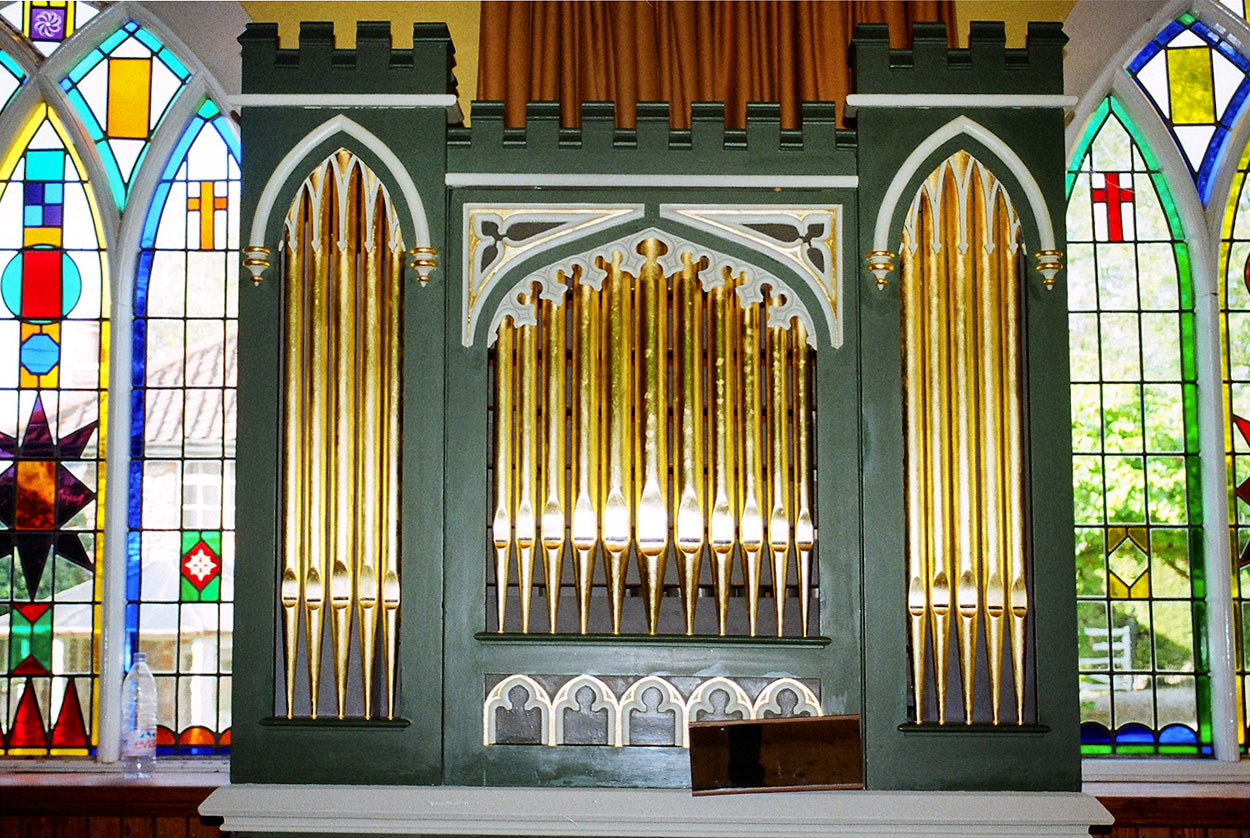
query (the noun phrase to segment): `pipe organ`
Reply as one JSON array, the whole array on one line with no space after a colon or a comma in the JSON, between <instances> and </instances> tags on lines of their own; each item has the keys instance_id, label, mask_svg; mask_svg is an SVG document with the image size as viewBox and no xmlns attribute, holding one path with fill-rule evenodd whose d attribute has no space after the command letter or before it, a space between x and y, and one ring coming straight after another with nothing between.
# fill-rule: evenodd
<instances>
[{"instance_id":1,"label":"pipe organ","mask_svg":"<svg viewBox=\"0 0 1250 838\"><path fill-rule=\"evenodd\" d=\"M949 673L956 668L950 636L955 635L963 722L971 725L982 709L994 725L1002 720L1004 636L1009 638L1012 705L1016 724L1024 724L1026 637L1030 605L1026 575L1024 521L1019 264L1020 220L1002 183L964 150L943 162L923 183L907 215L902 234L902 303L906 445L908 572L907 607L910 626L913 700L917 722L948 723ZM975 707L981 646L985 659L987 708ZM935 706L926 711L922 696L931 679Z\"/></svg>"},{"instance_id":2,"label":"pipe organ","mask_svg":"<svg viewBox=\"0 0 1250 838\"><path fill-rule=\"evenodd\" d=\"M643 238L636 247L643 260L636 274L624 269L620 252L598 254L587 260L592 267L556 268L556 283L523 282L515 294L522 316L510 315L497 325L493 355L494 378L492 539L496 630L530 631L536 552L542 555L543 630L556 634L565 572L565 543L572 545L571 575L579 632L694 634L700 597L715 614L714 633L728 635L731 601L744 605L742 634L759 633L762 575L773 634L787 635L786 600L796 598L799 617L789 632L808 635L815 528L811 497L813 351L800 318L780 316L794 292L752 292L744 275L724 266L718 274L706 255L658 238ZM631 622L625 596L631 561L636 562L636 599L642 607ZM518 616L509 622L508 601L518 599ZM659 262L666 252L674 264L669 272ZM673 618L665 630L660 612Z\"/></svg>"},{"instance_id":3,"label":"pipe organ","mask_svg":"<svg viewBox=\"0 0 1250 838\"><path fill-rule=\"evenodd\" d=\"M392 201L376 175L354 154L341 148L314 169L299 187L284 221L282 247L284 274L282 561L280 584L286 716L316 719L321 711L342 719L349 714L348 694L353 693L356 714L370 719L384 702L386 716L394 715L400 587L397 457L400 438L400 317L403 244ZM323 669L332 673L333 710L322 711ZM350 684L348 661L359 676ZM306 701L296 702L297 691L306 692ZM328 622L329 646L323 644Z\"/></svg>"},{"instance_id":4,"label":"pipe organ","mask_svg":"<svg viewBox=\"0 0 1250 838\"><path fill-rule=\"evenodd\" d=\"M806 103L799 128L781 128L776 105L749 105L745 129L726 128L720 104L692 104L690 130L672 131L667 103L639 103L636 128L618 129L611 103L583 103L578 126L565 124L555 103L530 103L524 126L505 126L501 103L474 102L470 127L460 124L446 27L419 23L411 49L393 47L387 24L360 24L354 49L337 48L329 24L304 24L298 49L279 48L276 27L253 23L243 37L244 287L240 290L237 592L232 772L234 783L687 786L689 723L811 715L859 715L866 788L1054 791L1079 788L1063 208L1062 31L1035 24L1025 49L1005 49L1002 25L975 23L967 50L949 50L944 27L917 24L910 50L891 49L885 28L861 24L855 38L855 92L844 105Z\"/></svg>"}]
</instances>

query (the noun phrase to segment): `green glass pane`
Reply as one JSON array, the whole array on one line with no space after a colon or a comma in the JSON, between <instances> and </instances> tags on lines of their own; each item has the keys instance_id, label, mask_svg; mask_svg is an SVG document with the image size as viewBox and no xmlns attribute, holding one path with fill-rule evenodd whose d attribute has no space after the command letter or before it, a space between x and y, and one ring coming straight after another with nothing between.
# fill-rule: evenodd
<instances>
[{"instance_id":1,"label":"green glass pane","mask_svg":"<svg viewBox=\"0 0 1250 838\"><path fill-rule=\"evenodd\" d=\"M1098 456L1073 456L1074 480L1074 498L1075 522L1086 524L1100 524L1104 521L1103 498L1102 460Z\"/></svg>"},{"instance_id":2,"label":"green glass pane","mask_svg":"<svg viewBox=\"0 0 1250 838\"><path fill-rule=\"evenodd\" d=\"M1183 457L1167 457L1153 456L1148 458L1148 481L1150 500L1150 519L1152 523L1186 523L1188 518L1187 503L1187 476Z\"/></svg>"},{"instance_id":3,"label":"green glass pane","mask_svg":"<svg viewBox=\"0 0 1250 838\"><path fill-rule=\"evenodd\" d=\"M1109 524L1142 524L1146 523L1145 508L1145 470L1143 458L1131 456L1107 456L1104 460L1106 491L1107 519Z\"/></svg>"},{"instance_id":4,"label":"green glass pane","mask_svg":"<svg viewBox=\"0 0 1250 838\"><path fill-rule=\"evenodd\" d=\"M1098 316L1092 314L1072 314L1069 318L1069 337L1071 360L1070 374L1073 381L1084 382L1096 382L1100 379L1098 345L1099 337Z\"/></svg>"},{"instance_id":5,"label":"green glass pane","mask_svg":"<svg viewBox=\"0 0 1250 838\"><path fill-rule=\"evenodd\" d=\"M1075 384L1071 386L1073 450L1077 452L1096 453L1102 450L1101 429L1100 387L1096 384Z\"/></svg>"},{"instance_id":6,"label":"green glass pane","mask_svg":"<svg viewBox=\"0 0 1250 838\"><path fill-rule=\"evenodd\" d=\"M1177 314L1148 312L1141 315L1143 376L1146 381L1178 381L1181 376L1180 322Z\"/></svg>"},{"instance_id":7,"label":"green glass pane","mask_svg":"<svg viewBox=\"0 0 1250 838\"><path fill-rule=\"evenodd\" d=\"M1184 448L1184 425L1182 405L1182 387L1178 384L1149 384L1144 386L1144 393L1146 433L1146 446L1148 451L1164 453L1171 452L1182 452Z\"/></svg>"},{"instance_id":8,"label":"green glass pane","mask_svg":"<svg viewBox=\"0 0 1250 838\"><path fill-rule=\"evenodd\" d=\"M1075 533L1076 553L1077 596L1100 596L1106 593L1106 585L1104 557L1105 553L1103 530L1099 528L1078 528Z\"/></svg>"},{"instance_id":9,"label":"green glass pane","mask_svg":"<svg viewBox=\"0 0 1250 838\"><path fill-rule=\"evenodd\" d=\"M1141 381L1141 361L1139 339L1139 320L1136 314L1103 314L1100 318L1102 377L1105 381Z\"/></svg>"},{"instance_id":10,"label":"green glass pane","mask_svg":"<svg viewBox=\"0 0 1250 838\"><path fill-rule=\"evenodd\" d=\"M1098 306L1096 293L1095 274L1094 247L1090 244L1070 244L1067 272L1069 295L1068 301L1069 311L1095 311ZM1069 229L1069 236L1073 235Z\"/></svg>"},{"instance_id":11,"label":"green glass pane","mask_svg":"<svg viewBox=\"0 0 1250 838\"><path fill-rule=\"evenodd\" d=\"M1137 267L1135 247L1130 243L1098 243L1097 248L1097 268L1098 306L1104 311L1135 311L1139 308L1137 289Z\"/></svg>"},{"instance_id":12,"label":"green glass pane","mask_svg":"<svg viewBox=\"0 0 1250 838\"><path fill-rule=\"evenodd\" d=\"M1176 310L1179 306L1176 253L1172 245L1165 243L1144 243L1137 246L1141 302L1141 308L1147 310Z\"/></svg>"},{"instance_id":13,"label":"green glass pane","mask_svg":"<svg viewBox=\"0 0 1250 838\"><path fill-rule=\"evenodd\" d=\"M1103 424L1104 444L1107 452L1143 452L1141 397L1141 387L1135 384L1103 385Z\"/></svg>"},{"instance_id":14,"label":"green glass pane","mask_svg":"<svg viewBox=\"0 0 1250 838\"><path fill-rule=\"evenodd\" d=\"M1171 597L1186 598L1191 595L1191 583L1189 574L1188 533L1185 529L1152 528L1150 533L1152 592L1155 597Z\"/></svg>"}]
</instances>

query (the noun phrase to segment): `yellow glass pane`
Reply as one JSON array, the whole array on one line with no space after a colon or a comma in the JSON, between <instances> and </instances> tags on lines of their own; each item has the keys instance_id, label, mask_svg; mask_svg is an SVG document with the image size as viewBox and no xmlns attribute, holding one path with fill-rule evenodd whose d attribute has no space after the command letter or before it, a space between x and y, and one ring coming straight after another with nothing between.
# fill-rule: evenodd
<instances>
[{"instance_id":1,"label":"yellow glass pane","mask_svg":"<svg viewBox=\"0 0 1250 838\"><path fill-rule=\"evenodd\" d=\"M1168 49L1166 53L1172 122L1176 125L1209 124L1215 122L1212 65L1210 48L1204 46Z\"/></svg>"},{"instance_id":2,"label":"yellow glass pane","mask_svg":"<svg viewBox=\"0 0 1250 838\"><path fill-rule=\"evenodd\" d=\"M149 133L151 66L151 59L110 59L108 68L109 78L109 90L107 124L107 132L111 138L127 138L146 139Z\"/></svg>"}]
</instances>

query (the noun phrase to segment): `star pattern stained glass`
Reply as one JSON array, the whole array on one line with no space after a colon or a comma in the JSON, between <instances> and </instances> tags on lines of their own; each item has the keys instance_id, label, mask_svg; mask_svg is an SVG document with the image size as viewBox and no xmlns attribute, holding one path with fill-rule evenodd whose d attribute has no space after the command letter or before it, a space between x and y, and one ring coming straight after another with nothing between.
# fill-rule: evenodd
<instances>
[{"instance_id":1,"label":"star pattern stained glass","mask_svg":"<svg viewBox=\"0 0 1250 838\"><path fill-rule=\"evenodd\" d=\"M1225 423L1225 453L1229 487L1229 512L1234 618L1234 650L1239 719L1238 730L1242 753L1246 753L1250 737L1250 598L1250 191L1246 176L1250 169L1250 147L1244 150L1234 177L1224 218L1221 246L1221 279L1219 283L1221 329L1220 333Z\"/></svg>"},{"instance_id":2,"label":"star pattern stained glass","mask_svg":"<svg viewBox=\"0 0 1250 838\"><path fill-rule=\"evenodd\" d=\"M0 7L0 16L16 31L25 37L36 50L45 56L49 56L76 32L83 25L98 13L94 4L73 0L26 0L6 4Z\"/></svg>"},{"instance_id":3,"label":"star pattern stained glass","mask_svg":"<svg viewBox=\"0 0 1250 838\"><path fill-rule=\"evenodd\" d=\"M1154 159L1117 101L1107 98L1094 113L1067 175L1067 218L1080 682L1083 753L1210 753L1209 674L1194 627L1201 624L1203 581L1193 298L1188 248L1171 198Z\"/></svg>"},{"instance_id":4,"label":"star pattern stained glass","mask_svg":"<svg viewBox=\"0 0 1250 838\"><path fill-rule=\"evenodd\" d=\"M1228 140L1230 130L1244 111L1250 94L1250 61L1209 27L1188 13L1161 30L1130 62L1126 69L1154 106L1173 137L1194 179L1201 200L1205 205L1211 196L1214 171Z\"/></svg>"},{"instance_id":5,"label":"star pattern stained glass","mask_svg":"<svg viewBox=\"0 0 1250 838\"><path fill-rule=\"evenodd\" d=\"M39 105L0 162L0 368L0 628L9 638L8 654L0 658L0 727L4 732L0 754L13 755L87 754L94 745L92 714L97 692L94 644L102 577L104 389L107 378L108 281L94 197L62 126L46 105Z\"/></svg>"},{"instance_id":6,"label":"star pattern stained glass","mask_svg":"<svg viewBox=\"0 0 1250 838\"><path fill-rule=\"evenodd\" d=\"M182 136L159 185L143 230L134 299L133 360L127 623L133 650L145 651L158 685L158 749L165 753L196 754L227 752L229 747L234 543L234 469L237 270L239 227L239 147L217 106L206 100Z\"/></svg>"},{"instance_id":7,"label":"star pattern stained glass","mask_svg":"<svg viewBox=\"0 0 1250 838\"><path fill-rule=\"evenodd\" d=\"M191 75L177 56L150 31L130 20L78 62L60 84L82 120L99 153L109 177L109 185L119 208L124 206L129 187L147 152L151 136Z\"/></svg>"}]
</instances>

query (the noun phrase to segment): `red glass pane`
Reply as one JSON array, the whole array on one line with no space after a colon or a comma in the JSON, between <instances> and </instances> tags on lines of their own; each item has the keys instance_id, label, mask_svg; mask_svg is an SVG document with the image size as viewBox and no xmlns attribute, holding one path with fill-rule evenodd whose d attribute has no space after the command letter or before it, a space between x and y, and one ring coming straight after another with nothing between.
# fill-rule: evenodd
<instances>
[{"instance_id":1,"label":"red glass pane","mask_svg":"<svg viewBox=\"0 0 1250 838\"><path fill-rule=\"evenodd\" d=\"M81 707L74 680L69 680L58 717L52 732L51 743L54 748L62 747L66 748L87 747L88 743Z\"/></svg>"},{"instance_id":2,"label":"red glass pane","mask_svg":"<svg viewBox=\"0 0 1250 838\"><path fill-rule=\"evenodd\" d=\"M47 739L43 721L31 681L27 680L8 736L7 747L11 749L24 748L47 748Z\"/></svg>"},{"instance_id":3,"label":"red glass pane","mask_svg":"<svg viewBox=\"0 0 1250 838\"><path fill-rule=\"evenodd\" d=\"M182 746L214 746L216 743L216 738L212 732L205 727L201 726L196 726L185 729L179 736L178 744Z\"/></svg>"},{"instance_id":4,"label":"red glass pane","mask_svg":"<svg viewBox=\"0 0 1250 838\"><path fill-rule=\"evenodd\" d=\"M62 252L54 249L31 249L22 254L22 318L29 319L54 320L62 317Z\"/></svg>"},{"instance_id":5,"label":"red glass pane","mask_svg":"<svg viewBox=\"0 0 1250 838\"><path fill-rule=\"evenodd\" d=\"M157 738L156 742L158 746L173 746L175 743L175 738L173 732L168 728L164 726L158 726L157 731Z\"/></svg>"}]
</instances>

